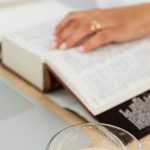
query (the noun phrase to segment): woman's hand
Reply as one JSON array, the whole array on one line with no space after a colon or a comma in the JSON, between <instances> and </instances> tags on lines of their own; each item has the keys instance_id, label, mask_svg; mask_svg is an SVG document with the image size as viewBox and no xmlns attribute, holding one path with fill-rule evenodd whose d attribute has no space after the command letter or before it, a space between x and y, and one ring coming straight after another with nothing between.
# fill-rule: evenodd
<instances>
[{"instance_id":1,"label":"woman's hand","mask_svg":"<svg viewBox=\"0 0 150 150\"><path fill-rule=\"evenodd\" d=\"M54 48L59 48L63 50L79 45L80 45L79 50L83 52L87 52L95 49L105 44L107 44L113 42L124 42L133 40L144 37L145 36L149 34L150 34L150 4L145 4L141 5L138 5L134 6L126 7L111 9L97 9L88 11L78 12L73 12L67 15L60 23L56 28L55 31L56 39L52 46ZM98 24L97 30L94 31L92 27L92 22L94 21Z\"/></svg>"}]
</instances>

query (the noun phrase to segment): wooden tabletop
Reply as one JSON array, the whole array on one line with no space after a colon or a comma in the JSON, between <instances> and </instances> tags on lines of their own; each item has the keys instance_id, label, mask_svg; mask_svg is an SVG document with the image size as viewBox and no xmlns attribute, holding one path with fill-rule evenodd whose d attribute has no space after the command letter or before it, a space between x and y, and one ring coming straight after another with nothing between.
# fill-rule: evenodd
<instances>
[{"instance_id":1,"label":"wooden tabletop","mask_svg":"<svg viewBox=\"0 0 150 150\"><path fill-rule=\"evenodd\" d=\"M0 75L2 76L10 82L17 88L27 95L32 97L46 107L54 112L58 115L60 116L66 121L72 124L74 124L83 123L84 121L82 119L68 111L61 108L57 105L55 104L47 98L39 91L27 83L11 72L9 71L0 64ZM140 141L142 143L143 149L144 150L150 150L150 134L144 138Z\"/></svg>"}]
</instances>

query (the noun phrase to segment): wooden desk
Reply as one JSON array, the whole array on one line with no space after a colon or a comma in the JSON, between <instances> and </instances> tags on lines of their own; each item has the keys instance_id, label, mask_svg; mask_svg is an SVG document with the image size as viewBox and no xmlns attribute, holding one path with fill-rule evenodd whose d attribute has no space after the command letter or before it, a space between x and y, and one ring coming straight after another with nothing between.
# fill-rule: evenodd
<instances>
[{"instance_id":1,"label":"wooden desk","mask_svg":"<svg viewBox=\"0 0 150 150\"><path fill-rule=\"evenodd\" d=\"M46 107L54 112L60 116L66 121L72 124L74 124L83 123L84 121L80 118L77 116L76 116L68 111L61 108L52 102L47 98L40 92L36 89L32 87L33 86L27 84L26 82L22 80L18 77L4 68L0 65L0 75L4 77L9 81L17 88L21 90L21 91L29 96L33 97L34 98ZM143 150L150 150L150 133L149 135L142 139L141 141L143 148Z\"/></svg>"}]
</instances>

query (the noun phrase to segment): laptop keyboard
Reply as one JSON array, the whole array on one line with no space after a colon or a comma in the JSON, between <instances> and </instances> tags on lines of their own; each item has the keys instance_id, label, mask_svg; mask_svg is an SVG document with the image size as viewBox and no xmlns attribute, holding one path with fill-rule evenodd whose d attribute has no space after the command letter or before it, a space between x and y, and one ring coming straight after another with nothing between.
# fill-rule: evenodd
<instances>
[{"instance_id":1,"label":"laptop keyboard","mask_svg":"<svg viewBox=\"0 0 150 150\"><path fill-rule=\"evenodd\" d=\"M7 119L21 113L33 108L34 108L34 105L28 101L26 99L23 95L22 97L21 94L19 94L14 90L6 83L5 82L1 77L0 79L0 121L6 119Z\"/></svg>"}]
</instances>

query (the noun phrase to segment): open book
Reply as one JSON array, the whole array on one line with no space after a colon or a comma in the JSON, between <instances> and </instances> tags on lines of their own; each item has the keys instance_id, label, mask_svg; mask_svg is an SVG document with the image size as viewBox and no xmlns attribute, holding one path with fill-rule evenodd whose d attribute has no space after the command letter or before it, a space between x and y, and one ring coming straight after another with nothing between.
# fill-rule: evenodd
<instances>
[{"instance_id":1,"label":"open book","mask_svg":"<svg viewBox=\"0 0 150 150\"><path fill-rule=\"evenodd\" d=\"M54 38L52 35L53 29L55 25L51 21L33 27L14 32L5 36L2 43L3 50L2 53L3 61L2 59L3 64L13 70L24 78L29 81L40 89L43 90L45 84L43 79L44 77L43 69L45 63L51 75L52 74L68 89L74 94L93 115L97 115L141 93L148 90L150 87L150 66L149 68L150 60L149 58L150 54L150 42L149 44L150 38L148 37L144 39L128 43L120 44L111 44L100 48L90 53L82 53L78 52L76 48L71 49L67 51L53 50L50 49L50 44Z\"/></svg>"},{"instance_id":2,"label":"open book","mask_svg":"<svg viewBox=\"0 0 150 150\"><path fill-rule=\"evenodd\" d=\"M23 28L14 32L7 34L3 37L2 44L2 63L9 68L42 91L50 91L54 85L53 79L55 79L77 98L90 113L97 118L103 113L109 110L150 89L150 58L149 60L150 52L150 37L127 43L117 44L111 44L100 48L90 53L79 53L76 47L67 51L54 50L50 49L50 43L54 40L53 31L60 18L56 19L48 19L26 28Z\"/></svg>"}]
</instances>

